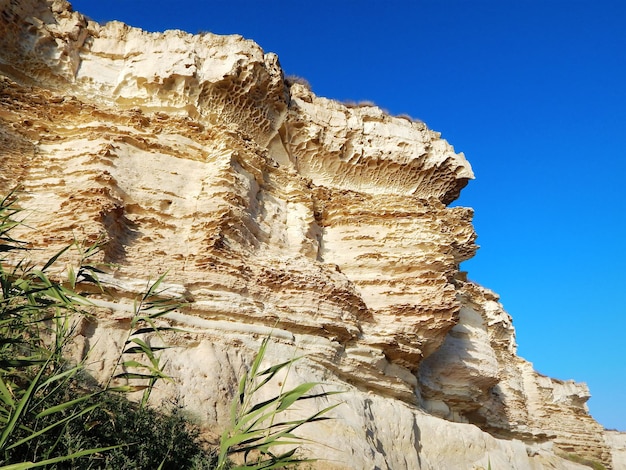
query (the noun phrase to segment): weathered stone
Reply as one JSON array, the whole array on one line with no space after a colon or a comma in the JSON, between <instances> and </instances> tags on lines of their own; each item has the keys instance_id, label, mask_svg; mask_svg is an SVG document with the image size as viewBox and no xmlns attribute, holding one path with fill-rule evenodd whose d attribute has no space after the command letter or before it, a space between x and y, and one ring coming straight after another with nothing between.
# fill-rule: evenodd
<instances>
[{"instance_id":1,"label":"weathered stone","mask_svg":"<svg viewBox=\"0 0 626 470\"><path fill-rule=\"evenodd\" d=\"M608 430L604 432L605 440L612 453L612 465L614 470L622 469L626 469L626 433Z\"/></svg>"},{"instance_id":2,"label":"weathered stone","mask_svg":"<svg viewBox=\"0 0 626 470\"><path fill-rule=\"evenodd\" d=\"M482 468L585 468L557 457L559 452L573 453L624 469L622 433L607 433L587 414L587 386L543 377L517 355L513 326L495 294L464 279L458 265L476 252L471 209L448 206L473 176L467 159L422 123L389 116L374 106L351 107L318 97L301 84L286 85L276 56L240 36L192 35L179 31L148 33L115 21L102 26L86 19L62 0L0 0L0 192L22 185L21 203L28 211L28 227L21 234L43 259L76 238L94 241L103 236L108 240L101 259L116 266L104 279L115 296L100 298L93 322L82 321L74 346L77 357L89 353L92 374L107 381L125 335L134 297L166 270L169 293L183 295L191 305L164 320L187 331L164 336L176 348L163 352L166 370L177 381L159 386L153 399L175 396L215 433L227 426L229 401L261 338L272 332L267 364L304 354L284 382L321 381L326 389L343 389L333 420L302 429L316 443L302 450L324 459L317 468L401 469ZM294 413L311 413L328 403L310 401Z\"/></svg>"}]
</instances>

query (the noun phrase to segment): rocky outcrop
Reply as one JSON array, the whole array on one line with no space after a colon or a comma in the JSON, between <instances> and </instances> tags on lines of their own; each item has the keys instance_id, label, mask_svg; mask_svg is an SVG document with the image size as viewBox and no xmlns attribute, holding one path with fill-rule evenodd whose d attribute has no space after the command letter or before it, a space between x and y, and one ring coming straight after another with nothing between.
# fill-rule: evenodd
<instances>
[{"instance_id":1,"label":"rocky outcrop","mask_svg":"<svg viewBox=\"0 0 626 470\"><path fill-rule=\"evenodd\" d=\"M581 468L558 457L554 451L574 453L619 468L622 462L612 458L601 427L587 414L587 386L540 376L516 352L513 326L495 294L467 280L458 265L476 252L471 209L448 206L473 176L468 161L422 123L389 116L374 106L351 107L318 97L301 84L286 85L276 56L240 36L192 35L179 31L148 33L116 22L100 25L86 19L62 0L0 0L0 191L22 186L22 205L29 209L28 225L38 230L21 234L45 257L74 239L108 239L102 258L116 267L105 277L116 297L101 300L96 323L84 323L77 340L95 361L92 372L104 377L112 365L110 353L122 340L122 327L132 308L132 298L153 278L167 271L169 292L186 296L191 306L168 317L188 332L166 338L177 349L164 352L170 373L178 382L160 389L161 396L176 395L213 430L225 425L236 378L251 358L260 338L271 331L274 342L267 361L292 357L296 348L306 355L286 381L321 381L346 391L332 421L303 431L323 446L308 450L328 460L318 468L486 468L489 460L494 468Z\"/></svg>"},{"instance_id":2,"label":"rocky outcrop","mask_svg":"<svg viewBox=\"0 0 626 470\"><path fill-rule=\"evenodd\" d=\"M626 468L626 433L611 430L605 431L604 435L607 446L611 449L612 455L612 464L614 469L621 469Z\"/></svg>"}]
</instances>

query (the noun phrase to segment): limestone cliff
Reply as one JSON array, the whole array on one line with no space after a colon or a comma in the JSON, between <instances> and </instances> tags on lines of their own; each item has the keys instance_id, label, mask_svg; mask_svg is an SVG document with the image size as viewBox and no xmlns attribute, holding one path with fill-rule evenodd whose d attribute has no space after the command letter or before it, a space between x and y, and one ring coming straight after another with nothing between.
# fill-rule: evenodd
<instances>
[{"instance_id":1,"label":"limestone cliff","mask_svg":"<svg viewBox=\"0 0 626 470\"><path fill-rule=\"evenodd\" d=\"M160 390L161 395L176 395L212 429L223 427L236 378L253 354L260 338L274 328L270 360L293 356L295 347L306 355L288 380L319 380L346 391L332 421L306 430L317 444L305 450L325 459L318 468L427 469L486 467L489 459L493 468L582 468L555 455L561 450L612 464L611 449L620 436L608 436L586 411L587 386L543 377L517 355L513 326L495 294L467 280L458 265L476 252L471 209L448 206L474 175L466 158L422 123L389 116L375 106L351 107L316 96L302 84L286 84L277 57L240 36L192 35L179 31L148 33L117 22L100 25L86 19L63 0L0 0L0 192L22 185L22 205L29 209L28 225L37 229L23 234L44 257L76 238L96 241L103 234L108 241L103 257L117 267L105 279L116 293L115 301L102 300L96 324L85 324L77 339L96 362L92 371L98 377L110 368L109 346L122 342L122 324L129 314L133 297L153 278L166 271L170 290L191 300L190 307L168 318L188 331L167 339L177 350L165 352L175 384ZM614 469L625 467L616 454Z\"/></svg>"}]
</instances>

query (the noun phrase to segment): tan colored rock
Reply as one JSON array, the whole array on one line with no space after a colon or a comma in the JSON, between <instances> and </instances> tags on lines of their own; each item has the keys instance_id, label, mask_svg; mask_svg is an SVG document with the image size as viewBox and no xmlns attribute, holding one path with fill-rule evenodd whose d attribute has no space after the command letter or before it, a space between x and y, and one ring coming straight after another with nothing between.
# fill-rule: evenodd
<instances>
[{"instance_id":1,"label":"tan colored rock","mask_svg":"<svg viewBox=\"0 0 626 470\"><path fill-rule=\"evenodd\" d=\"M626 470L626 433L610 430L605 430L604 434L604 438L607 445L610 448L612 456L612 466L613 470Z\"/></svg>"},{"instance_id":2,"label":"tan colored rock","mask_svg":"<svg viewBox=\"0 0 626 470\"><path fill-rule=\"evenodd\" d=\"M471 338L478 344L487 337L489 342L481 346L490 348L495 356L498 372L494 375L497 380L490 385L478 388L470 378L465 385L475 392L482 390L483 394L480 399L473 399L469 405L465 402L450 408L463 416L467 416L467 407L472 405L470 421L499 437L512 437L540 442L550 440L561 451L604 462L610 462L610 451L603 443L603 428L589 415L586 403L590 396L586 384L549 378L534 371L532 364L517 356L515 339L510 317L503 309L494 293L472 283L460 281L459 292L464 306L461 311L473 312L472 323L461 320L453 329L448 340L467 341ZM473 359L480 358L479 364L484 367L490 363L477 352L479 345L464 348ZM490 374L476 372L470 369L466 374L470 377L482 377L484 381ZM445 346L435 353L444 357L448 355ZM450 394L451 387L443 387L443 395ZM471 331L482 324L478 334ZM450 374L450 369L444 371L443 378ZM476 361L462 361L474 365ZM438 365L445 361L433 361ZM474 398L471 393L466 393L469 397ZM454 334L456 328L460 334Z\"/></svg>"},{"instance_id":3,"label":"tan colored rock","mask_svg":"<svg viewBox=\"0 0 626 470\"><path fill-rule=\"evenodd\" d=\"M302 428L300 435L312 440L303 447L303 453L321 458L314 468L335 470L358 469L412 469L435 470L446 468L499 468L523 470L530 469L573 469L583 470L587 467L565 460L555 455L552 442L530 444L520 440L495 438L474 425L450 422L427 414L417 407L372 391L366 392L345 382L315 359L314 352L331 352L332 344L318 336L293 334L287 331L242 324L201 319L195 316L176 314L173 319L188 332L185 336L173 335L166 340L174 348L165 352L163 359L168 364L167 371L179 384L160 384L153 395L157 403L164 397L178 396L181 404L193 411L196 417L206 422L228 423L230 400L243 369L258 348L260 340L271 332L275 341L268 350L265 365L275 364L295 355L309 352L286 376L278 377L258 399L263 400L275 395L284 381L289 388L303 382L324 380L321 390L343 390L343 394L316 402L306 402L298 406L292 418L309 416L322 408L338 402L339 406L332 412L333 420ZM111 340L111 324L86 331L90 343L96 345L92 352L95 356L107 357L105 350L115 350L115 342ZM100 378L107 377L106 367L99 367ZM216 428L210 437L217 439Z\"/></svg>"},{"instance_id":4,"label":"tan colored rock","mask_svg":"<svg viewBox=\"0 0 626 470\"><path fill-rule=\"evenodd\" d=\"M229 402L241 374L264 336L273 331L268 363L302 354L306 356L284 381L322 381L328 388L346 390L333 420L302 430L319 445L303 450L326 459L318 468L440 469L493 467L517 469L582 468L557 456L555 452L571 452L612 465L609 446L619 446L619 435L607 437L587 412L587 386L540 376L516 352L514 330L496 295L465 280L458 267L476 251L471 209L448 207L473 175L468 161L424 124L388 116L375 106L350 107L318 97L301 85L286 85L276 57L240 36L192 35L183 32L149 33L115 22L101 25L88 21L62 0L0 0L0 192L22 184L22 205L28 209L28 226L22 232L43 259L76 238L95 242L101 236L108 240L101 259L117 266L104 278L116 296L100 299L95 322L81 322L75 354L90 354L92 374L106 382L122 343L135 295L166 270L169 292L188 298L191 306L167 319L188 331L165 338L177 348L164 352L168 371L177 381L159 386L154 400L175 395L214 432L227 426ZM324 404L311 402L298 412L310 413ZM619 451L613 451L613 466L620 466Z\"/></svg>"}]
</instances>

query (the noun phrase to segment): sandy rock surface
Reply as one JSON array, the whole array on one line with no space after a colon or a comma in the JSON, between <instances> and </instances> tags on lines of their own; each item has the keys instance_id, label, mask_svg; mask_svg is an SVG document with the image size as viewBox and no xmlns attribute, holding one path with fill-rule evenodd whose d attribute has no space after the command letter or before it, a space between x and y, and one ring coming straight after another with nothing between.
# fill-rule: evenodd
<instances>
[{"instance_id":1,"label":"sandy rock surface","mask_svg":"<svg viewBox=\"0 0 626 470\"><path fill-rule=\"evenodd\" d=\"M286 85L277 56L238 36L192 35L179 31L152 34L117 22L100 25L86 19L63 0L0 0L0 192L22 185L21 205L28 209L28 226L21 235L45 258L76 238L91 241L107 238L102 260L116 265L104 278L116 296L101 299L96 321L81 325L77 355L90 353L95 377L106 378L122 340L134 297L152 280L166 271L169 293L185 296L191 306L170 315L167 321L188 331L165 338L177 347L163 354L175 383L161 386L154 399L175 395L210 428L218 431L227 424L229 403L238 379L264 336L273 332L267 363L305 354L285 381L322 381L326 390L343 390L333 419L302 431L316 443L303 450L324 459L316 468L400 469L485 468L512 469L585 468L557 456L566 452L625 469L623 433L605 433L587 412L587 385L540 376L527 361L517 356L513 323L494 293L467 280L458 265L476 252L471 208L448 207L474 175L466 158L422 123L389 116L375 106L350 106L318 97L301 84ZM326 404L310 402L308 413Z\"/></svg>"}]
</instances>

